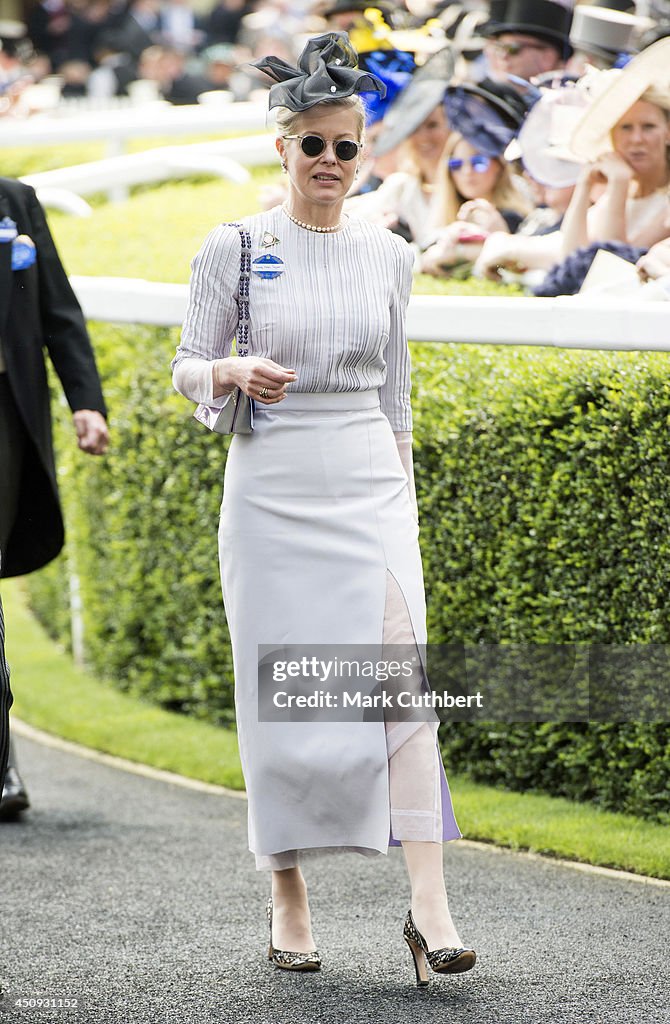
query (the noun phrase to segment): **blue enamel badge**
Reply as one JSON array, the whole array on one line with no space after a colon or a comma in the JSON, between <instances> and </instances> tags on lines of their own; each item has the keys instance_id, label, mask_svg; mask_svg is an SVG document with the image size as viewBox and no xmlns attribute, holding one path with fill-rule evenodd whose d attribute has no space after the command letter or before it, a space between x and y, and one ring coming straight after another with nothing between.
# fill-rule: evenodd
<instances>
[{"instance_id":1,"label":"blue enamel badge","mask_svg":"<svg viewBox=\"0 0 670 1024\"><path fill-rule=\"evenodd\" d=\"M263 279L273 279L279 277L284 271L285 267L282 259L272 254L266 254L253 260L251 267L253 272Z\"/></svg>"},{"instance_id":2,"label":"blue enamel badge","mask_svg":"<svg viewBox=\"0 0 670 1024\"><path fill-rule=\"evenodd\" d=\"M13 271L27 269L36 262L36 251L35 242L27 235L23 234L18 236L12 241L11 262L11 267Z\"/></svg>"}]
</instances>

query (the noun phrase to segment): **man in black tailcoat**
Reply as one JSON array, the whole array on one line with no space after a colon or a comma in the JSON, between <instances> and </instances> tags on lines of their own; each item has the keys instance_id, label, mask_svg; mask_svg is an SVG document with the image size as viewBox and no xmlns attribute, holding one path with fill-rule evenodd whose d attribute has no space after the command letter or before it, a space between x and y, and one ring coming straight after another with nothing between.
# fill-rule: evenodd
<instances>
[{"instance_id":1,"label":"man in black tailcoat","mask_svg":"<svg viewBox=\"0 0 670 1024\"><path fill-rule=\"evenodd\" d=\"M72 411L79 448L91 454L103 454L108 444L105 406L95 360L81 310L59 258L44 215L33 189L16 181L0 177L0 544L1 562L0 575L7 577L33 572L57 556L64 543L64 528L57 487L44 348L48 352ZM29 805L10 744L9 764L0 802L0 821L12 817ZM3 672L0 667L0 757L2 753L3 722L10 703L2 700Z\"/></svg>"}]
</instances>

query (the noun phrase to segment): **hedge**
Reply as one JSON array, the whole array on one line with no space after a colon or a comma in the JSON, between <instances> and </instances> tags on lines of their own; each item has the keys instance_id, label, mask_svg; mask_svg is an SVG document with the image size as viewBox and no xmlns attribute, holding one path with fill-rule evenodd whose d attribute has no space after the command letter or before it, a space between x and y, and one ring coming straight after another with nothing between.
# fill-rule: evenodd
<instances>
[{"instance_id":1,"label":"hedge","mask_svg":"<svg viewBox=\"0 0 670 1024\"><path fill-rule=\"evenodd\" d=\"M415 457L431 642L537 642L670 643L670 493L669 452L670 392L666 356L424 345L412 347L415 372ZM233 722L233 681L229 639L221 603L216 556L219 503L227 442L204 431L192 418L190 405L171 391L168 364L177 341L177 331L91 325L112 417L113 450L103 461L84 457L73 447L67 415L57 426L60 471L69 535L67 554L29 580L33 603L44 622L65 639L67 574L74 566L81 580L87 659L97 673L164 706L223 724ZM670 732L666 724L461 724L441 728L446 760L461 772L514 789L548 791L662 821L668 820Z\"/></svg>"}]
</instances>

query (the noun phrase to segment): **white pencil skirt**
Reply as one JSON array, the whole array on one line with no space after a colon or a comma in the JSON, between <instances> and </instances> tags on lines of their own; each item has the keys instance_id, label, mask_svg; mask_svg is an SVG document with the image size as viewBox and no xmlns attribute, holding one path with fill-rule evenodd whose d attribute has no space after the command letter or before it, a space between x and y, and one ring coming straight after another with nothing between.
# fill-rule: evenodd
<instances>
[{"instance_id":1,"label":"white pencil skirt","mask_svg":"<svg viewBox=\"0 0 670 1024\"><path fill-rule=\"evenodd\" d=\"M460 837L437 744L437 722L334 721L332 717L309 721L260 721L258 705L259 645L372 645L407 642L426 644L425 599L417 526L411 506L407 480L388 419L381 411L377 391L321 394L291 393L277 406L257 405L254 433L233 437L227 459L219 535L222 588L233 651L239 748L248 797L249 846L259 869L294 867L300 854L341 848L374 855L403 840L441 841Z\"/></svg>"}]
</instances>

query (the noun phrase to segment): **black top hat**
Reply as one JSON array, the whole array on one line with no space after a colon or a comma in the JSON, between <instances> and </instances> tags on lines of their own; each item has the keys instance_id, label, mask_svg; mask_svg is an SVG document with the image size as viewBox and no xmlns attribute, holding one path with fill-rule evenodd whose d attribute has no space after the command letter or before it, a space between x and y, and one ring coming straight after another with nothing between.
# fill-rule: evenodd
<instances>
[{"instance_id":1,"label":"black top hat","mask_svg":"<svg viewBox=\"0 0 670 1024\"><path fill-rule=\"evenodd\" d=\"M481 34L490 37L510 32L516 32L534 36L552 43L562 52L569 46L568 38L572 19L572 9L552 0L491 0L489 21L480 30Z\"/></svg>"},{"instance_id":2,"label":"black top hat","mask_svg":"<svg viewBox=\"0 0 670 1024\"><path fill-rule=\"evenodd\" d=\"M322 16L326 18L342 13L353 12L359 12L362 14L366 9L371 8L378 9L382 14L389 25L393 25L393 18L398 6L389 0L331 0L321 11Z\"/></svg>"},{"instance_id":3,"label":"black top hat","mask_svg":"<svg viewBox=\"0 0 670 1024\"><path fill-rule=\"evenodd\" d=\"M636 14L636 4L635 0L589 0L589 5L592 6L601 7L625 13Z\"/></svg>"}]
</instances>

